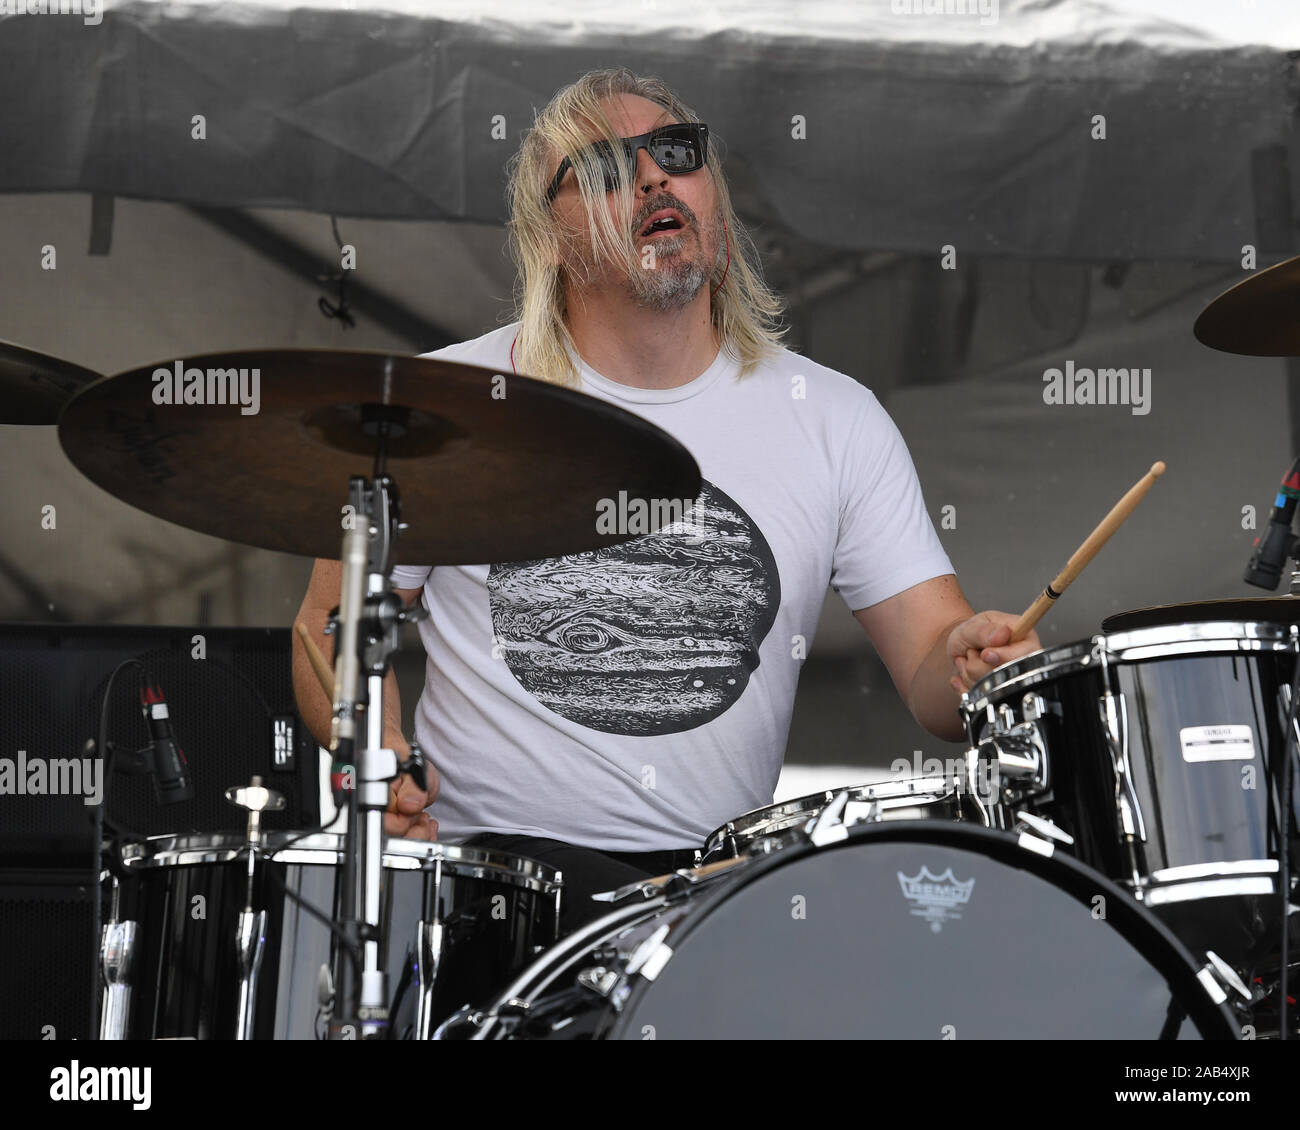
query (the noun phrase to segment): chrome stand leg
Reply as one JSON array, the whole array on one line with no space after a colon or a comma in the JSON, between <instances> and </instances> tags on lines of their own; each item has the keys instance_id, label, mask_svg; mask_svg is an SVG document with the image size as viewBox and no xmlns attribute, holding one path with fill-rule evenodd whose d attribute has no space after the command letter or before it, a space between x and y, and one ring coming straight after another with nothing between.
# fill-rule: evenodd
<instances>
[{"instance_id":1,"label":"chrome stand leg","mask_svg":"<svg viewBox=\"0 0 1300 1130\"><path fill-rule=\"evenodd\" d=\"M100 964L103 992L99 1036L100 1040L126 1040L129 1025L135 946L138 928L134 921L106 923L102 930Z\"/></svg>"},{"instance_id":2,"label":"chrome stand leg","mask_svg":"<svg viewBox=\"0 0 1300 1130\"><path fill-rule=\"evenodd\" d=\"M416 1038L420 1040L431 1040L436 1025L433 1010L433 991L437 981L439 960L442 951L443 929L440 921L427 922L422 920L417 925L418 994L418 1007L416 1029Z\"/></svg>"},{"instance_id":3,"label":"chrome stand leg","mask_svg":"<svg viewBox=\"0 0 1300 1130\"><path fill-rule=\"evenodd\" d=\"M239 998L235 1040L252 1040L254 1036L258 980L265 946L266 926L267 919L265 910L255 912L247 909L240 912L236 939L237 957L240 973Z\"/></svg>"}]
</instances>

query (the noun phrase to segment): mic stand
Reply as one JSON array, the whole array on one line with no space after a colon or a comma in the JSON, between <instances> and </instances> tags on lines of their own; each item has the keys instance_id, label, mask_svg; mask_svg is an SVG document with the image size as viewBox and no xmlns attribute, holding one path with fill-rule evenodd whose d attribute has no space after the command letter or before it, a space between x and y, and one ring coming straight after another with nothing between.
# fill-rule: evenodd
<instances>
[{"instance_id":1,"label":"mic stand","mask_svg":"<svg viewBox=\"0 0 1300 1130\"><path fill-rule=\"evenodd\" d=\"M326 631L337 632L331 747L336 767L353 786L348 792L348 817L337 912L346 943L335 947L333 957L333 1001L328 1029L329 1039L376 1039L388 1036L388 991L379 945L384 814L389 802L389 784L399 773L396 751L384 747L384 682L392 653L397 649L401 623L423 618L423 610L407 610L388 584L393 544L402 526L396 482L386 474L387 438L405 433L405 410L382 405L365 405L362 409L363 430L377 438L373 480L356 475L350 479L350 514L343 538L340 606Z\"/></svg>"}]
</instances>

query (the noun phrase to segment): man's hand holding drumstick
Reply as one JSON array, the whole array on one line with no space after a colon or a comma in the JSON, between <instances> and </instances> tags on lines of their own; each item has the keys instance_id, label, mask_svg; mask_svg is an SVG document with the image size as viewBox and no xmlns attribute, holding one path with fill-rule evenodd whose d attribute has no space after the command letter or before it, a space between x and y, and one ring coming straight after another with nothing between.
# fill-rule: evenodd
<instances>
[{"instance_id":1,"label":"man's hand holding drumstick","mask_svg":"<svg viewBox=\"0 0 1300 1130\"><path fill-rule=\"evenodd\" d=\"M1164 462L1156 462L1150 470L1115 506L1078 549L1062 570L1022 615L1018 616L1000 612L985 612L957 626L949 635L948 650L958 674L949 681L959 693L966 691L997 667L1042 648L1034 626L1136 507L1154 482L1166 470Z\"/></svg>"},{"instance_id":2,"label":"man's hand holding drumstick","mask_svg":"<svg viewBox=\"0 0 1300 1130\"><path fill-rule=\"evenodd\" d=\"M1041 649L1042 645L1036 632L1032 629L1018 640L1013 640L1013 627L1021 617L1017 614L994 611L986 611L958 625L948 637L948 653L958 674L950 680L950 685L959 693L966 691L997 667Z\"/></svg>"}]
</instances>

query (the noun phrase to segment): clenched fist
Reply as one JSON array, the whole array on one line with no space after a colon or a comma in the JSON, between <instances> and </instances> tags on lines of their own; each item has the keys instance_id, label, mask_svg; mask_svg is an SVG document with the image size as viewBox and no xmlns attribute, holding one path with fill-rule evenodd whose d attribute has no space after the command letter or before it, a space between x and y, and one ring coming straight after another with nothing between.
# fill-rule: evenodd
<instances>
[{"instance_id":1,"label":"clenched fist","mask_svg":"<svg viewBox=\"0 0 1300 1130\"><path fill-rule=\"evenodd\" d=\"M949 684L959 693L966 691L997 667L1041 649L1042 645L1036 632L1032 631L1022 640L1011 644L1011 627L1020 617L1009 613L987 610L955 626L948 637L947 652L953 663L954 673Z\"/></svg>"},{"instance_id":2,"label":"clenched fist","mask_svg":"<svg viewBox=\"0 0 1300 1130\"><path fill-rule=\"evenodd\" d=\"M387 835L434 841L437 837L438 823L424 811L437 798L440 782L436 768L426 759L425 770L428 792L422 792L408 775L401 773L390 785L390 801L384 817L384 830ZM397 750L399 761L404 762L410 751L409 747Z\"/></svg>"}]
</instances>

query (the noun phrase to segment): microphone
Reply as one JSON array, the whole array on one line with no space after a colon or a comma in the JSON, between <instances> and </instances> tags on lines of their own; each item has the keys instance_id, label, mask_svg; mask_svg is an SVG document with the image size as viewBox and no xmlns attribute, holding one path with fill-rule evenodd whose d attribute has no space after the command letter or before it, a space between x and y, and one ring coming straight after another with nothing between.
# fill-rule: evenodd
<instances>
[{"instance_id":1,"label":"microphone","mask_svg":"<svg viewBox=\"0 0 1300 1130\"><path fill-rule=\"evenodd\" d=\"M1295 555L1297 540L1292 532L1292 524L1300 495L1300 456L1283 478L1270 515L1269 527L1264 535L1255 539L1255 551L1250 559L1243 578L1246 583L1270 590L1277 590L1288 558Z\"/></svg>"},{"instance_id":2,"label":"microphone","mask_svg":"<svg viewBox=\"0 0 1300 1130\"><path fill-rule=\"evenodd\" d=\"M190 779L187 762L173 735L168 708L160 688L150 674L146 676L141 692L141 704L150 732L150 740L144 752L149 765L157 803L162 806L194 799L195 791Z\"/></svg>"}]
</instances>

